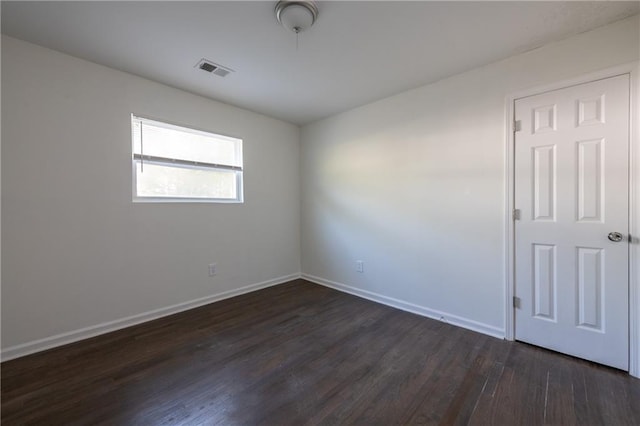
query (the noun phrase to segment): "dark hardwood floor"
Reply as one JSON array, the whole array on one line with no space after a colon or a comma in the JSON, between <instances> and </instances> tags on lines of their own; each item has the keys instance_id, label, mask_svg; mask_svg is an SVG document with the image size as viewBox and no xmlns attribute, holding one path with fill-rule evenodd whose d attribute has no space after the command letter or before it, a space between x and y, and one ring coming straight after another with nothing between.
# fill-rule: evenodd
<instances>
[{"instance_id":1,"label":"dark hardwood floor","mask_svg":"<svg viewBox=\"0 0 640 426\"><path fill-rule=\"evenodd\" d=\"M41 353L6 362L1 365L2 424L85 425L284 425L329 424L390 425L394 424L555 425L640 425L640 381L622 372L527 345L504 341L377 304L300 280L284 284Z\"/></svg>"}]
</instances>

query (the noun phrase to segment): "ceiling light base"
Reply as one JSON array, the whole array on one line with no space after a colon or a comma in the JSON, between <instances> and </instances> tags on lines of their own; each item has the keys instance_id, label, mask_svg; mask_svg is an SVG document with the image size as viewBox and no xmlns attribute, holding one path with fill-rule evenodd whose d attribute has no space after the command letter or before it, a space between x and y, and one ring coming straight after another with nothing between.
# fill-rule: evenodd
<instances>
[{"instance_id":1,"label":"ceiling light base","mask_svg":"<svg viewBox=\"0 0 640 426\"><path fill-rule=\"evenodd\" d=\"M315 2L306 0L282 0L277 3L275 9L276 18L281 25L293 32L297 34L306 30L314 24L318 16L318 9Z\"/></svg>"}]
</instances>

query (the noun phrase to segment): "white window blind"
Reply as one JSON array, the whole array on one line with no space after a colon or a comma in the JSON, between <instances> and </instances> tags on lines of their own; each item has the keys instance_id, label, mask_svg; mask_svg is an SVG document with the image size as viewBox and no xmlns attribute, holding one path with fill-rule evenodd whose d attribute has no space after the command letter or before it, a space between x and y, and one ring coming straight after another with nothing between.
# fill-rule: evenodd
<instances>
[{"instance_id":1,"label":"white window blind","mask_svg":"<svg viewBox=\"0 0 640 426\"><path fill-rule=\"evenodd\" d=\"M242 140L199 130L184 127L132 115L132 139L133 181L134 201L186 201L243 202L242 180L243 176Z\"/></svg>"}]
</instances>

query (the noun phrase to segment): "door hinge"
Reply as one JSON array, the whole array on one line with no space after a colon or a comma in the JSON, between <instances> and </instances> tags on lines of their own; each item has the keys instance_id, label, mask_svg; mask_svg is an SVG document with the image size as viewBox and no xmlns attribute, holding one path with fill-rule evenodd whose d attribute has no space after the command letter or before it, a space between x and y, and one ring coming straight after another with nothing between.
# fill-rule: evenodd
<instances>
[{"instance_id":1,"label":"door hinge","mask_svg":"<svg viewBox=\"0 0 640 426\"><path fill-rule=\"evenodd\" d=\"M515 220L520 220L521 216L520 209L513 209L512 216L514 221Z\"/></svg>"},{"instance_id":2,"label":"door hinge","mask_svg":"<svg viewBox=\"0 0 640 426\"><path fill-rule=\"evenodd\" d=\"M520 298L515 296L513 298L513 307L517 309L521 308L520 307Z\"/></svg>"},{"instance_id":3,"label":"door hinge","mask_svg":"<svg viewBox=\"0 0 640 426\"><path fill-rule=\"evenodd\" d=\"M521 131L521 120L518 120L514 121L514 132L518 132Z\"/></svg>"}]
</instances>

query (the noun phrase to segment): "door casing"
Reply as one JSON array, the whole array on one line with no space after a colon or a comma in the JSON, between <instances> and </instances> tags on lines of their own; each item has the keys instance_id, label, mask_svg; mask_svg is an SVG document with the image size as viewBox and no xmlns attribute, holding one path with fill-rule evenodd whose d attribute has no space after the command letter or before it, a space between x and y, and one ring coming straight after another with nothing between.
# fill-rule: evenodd
<instances>
[{"instance_id":1,"label":"door casing","mask_svg":"<svg viewBox=\"0 0 640 426\"><path fill-rule=\"evenodd\" d=\"M517 99L624 74L628 74L630 78L630 87L629 172L629 226L631 237L629 248L629 351L629 374L640 378L640 130L640 110L639 106L640 92L638 77L640 70L640 61L608 69L547 85L516 92L507 96L505 108L505 138L506 142L505 157L505 289L505 339L515 340L515 310L513 306L513 298L515 294L515 228L512 213L514 208L515 166L514 160L515 146L514 128L515 112L514 104Z\"/></svg>"}]
</instances>

